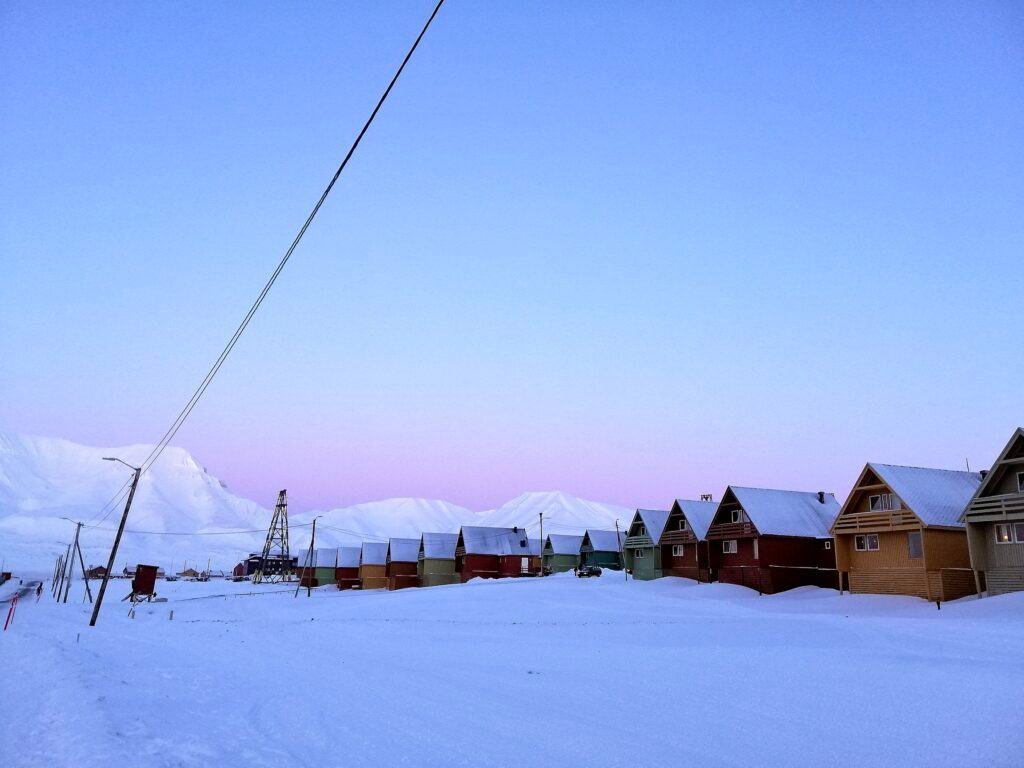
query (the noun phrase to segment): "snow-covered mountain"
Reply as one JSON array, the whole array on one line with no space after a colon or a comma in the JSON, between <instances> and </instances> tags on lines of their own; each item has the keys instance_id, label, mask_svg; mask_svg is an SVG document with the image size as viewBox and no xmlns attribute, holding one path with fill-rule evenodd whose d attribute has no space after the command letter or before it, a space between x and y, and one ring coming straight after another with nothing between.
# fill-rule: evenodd
<instances>
[{"instance_id":1,"label":"snow-covered mountain","mask_svg":"<svg viewBox=\"0 0 1024 768\"><path fill-rule=\"evenodd\" d=\"M504 527L518 526L527 528L531 535L537 535L539 528L539 514L543 512L545 533L581 534L588 528L614 529L615 521L619 521L620 527L628 526L635 510L608 504L584 500L561 492L530 492L522 494L497 508L480 514L477 524Z\"/></svg>"},{"instance_id":2,"label":"snow-covered mountain","mask_svg":"<svg viewBox=\"0 0 1024 768\"><path fill-rule=\"evenodd\" d=\"M49 570L57 553L63 552L75 528L64 517L88 523L82 532L82 548L87 564L105 563L123 504L120 500L104 519L97 514L132 475L124 465L101 460L110 455L139 466L153 447L148 445L96 448L57 438L36 437L0 432L0 559L19 570ZM233 493L183 449L170 447L141 479L116 566L150 561L170 571L181 570L185 562L203 569L209 559L215 568L228 569L248 552L261 550L271 512L267 508ZM309 522L318 513L317 544L326 547L392 537L416 537L423 531L454 532L463 524L525 527L536 536L539 511L545 513L545 532L580 532L587 527L613 527L616 517L624 526L633 510L578 499L560 492L525 493L493 510L480 513L443 501L405 498L374 501L326 511L291 515L291 545L296 552L308 544Z\"/></svg>"}]
</instances>

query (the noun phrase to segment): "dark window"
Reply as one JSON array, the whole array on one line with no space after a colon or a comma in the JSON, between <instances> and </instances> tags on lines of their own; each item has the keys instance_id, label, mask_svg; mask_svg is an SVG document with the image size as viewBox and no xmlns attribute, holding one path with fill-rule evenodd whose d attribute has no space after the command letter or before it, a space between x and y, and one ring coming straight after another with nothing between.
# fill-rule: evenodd
<instances>
[{"instance_id":1,"label":"dark window","mask_svg":"<svg viewBox=\"0 0 1024 768\"><path fill-rule=\"evenodd\" d=\"M908 541L909 557L912 559L920 559L923 555L923 550L922 535L920 531L908 532Z\"/></svg>"}]
</instances>

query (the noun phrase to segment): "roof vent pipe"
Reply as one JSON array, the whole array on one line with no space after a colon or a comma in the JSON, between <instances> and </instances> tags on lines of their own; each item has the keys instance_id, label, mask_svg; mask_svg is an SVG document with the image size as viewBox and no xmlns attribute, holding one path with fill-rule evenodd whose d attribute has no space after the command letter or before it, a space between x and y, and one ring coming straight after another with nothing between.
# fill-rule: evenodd
<instances>
[{"instance_id":1,"label":"roof vent pipe","mask_svg":"<svg viewBox=\"0 0 1024 768\"><path fill-rule=\"evenodd\" d=\"M981 471L980 469L980 475L983 480L986 477L990 470L986 469L982 469Z\"/></svg>"},{"instance_id":2,"label":"roof vent pipe","mask_svg":"<svg viewBox=\"0 0 1024 768\"><path fill-rule=\"evenodd\" d=\"M825 502L825 492L823 491L818 491L817 495L819 503L824 504Z\"/></svg>"}]
</instances>

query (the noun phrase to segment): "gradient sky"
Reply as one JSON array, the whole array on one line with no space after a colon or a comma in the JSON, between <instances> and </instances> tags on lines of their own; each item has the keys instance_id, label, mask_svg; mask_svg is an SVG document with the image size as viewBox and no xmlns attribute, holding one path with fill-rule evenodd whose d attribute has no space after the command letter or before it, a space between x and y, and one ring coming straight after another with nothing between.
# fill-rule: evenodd
<instances>
[{"instance_id":1,"label":"gradient sky","mask_svg":"<svg viewBox=\"0 0 1024 768\"><path fill-rule=\"evenodd\" d=\"M486 509L525 490L555 489L627 506L665 506L673 497L722 492L727 483L846 492L866 460L955 468L989 464L1024 414L1024 8L1020 3L482 3L450 0L259 315L177 440L234 490L269 506L282 486L300 510L395 496L426 496ZM0 8L0 429L108 445L157 440L212 362L297 229L433 5L428 2L91 4L6 2Z\"/></svg>"}]
</instances>

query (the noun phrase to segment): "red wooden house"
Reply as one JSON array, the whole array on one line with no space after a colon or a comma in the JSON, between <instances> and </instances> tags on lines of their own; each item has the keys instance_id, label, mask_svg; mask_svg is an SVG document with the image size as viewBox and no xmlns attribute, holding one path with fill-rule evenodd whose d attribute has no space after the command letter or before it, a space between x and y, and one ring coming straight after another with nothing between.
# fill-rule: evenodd
<instances>
[{"instance_id":1,"label":"red wooden house","mask_svg":"<svg viewBox=\"0 0 1024 768\"><path fill-rule=\"evenodd\" d=\"M391 538L389 542L386 565L387 589L394 590L409 587L418 587L420 583L420 578L417 570L420 539L404 538Z\"/></svg>"},{"instance_id":2,"label":"red wooden house","mask_svg":"<svg viewBox=\"0 0 1024 768\"><path fill-rule=\"evenodd\" d=\"M839 505L832 494L729 486L724 494L708 531L710 565L721 582L739 584L770 594L805 585L836 587L835 552L829 530L839 510Z\"/></svg>"},{"instance_id":3,"label":"red wooden house","mask_svg":"<svg viewBox=\"0 0 1024 768\"><path fill-rule=\"evenodd\" d=\"M339 590L352 589L360 586L360 577L359 573L361 552L361 548L357 546L344 546L337 549L337 563L334 574L335 584Z\"/></svg>"},{"instance_id":4,"label":"red wooden house","mask_svg":"<svg viewBox=\"0 0 1024 768\"><path fill-rule=\"evenodd\" d=\"M503 576L520 575L524 568L530 576L534 567L539 568L539 562L535 567L531 544L524 529L516 527L509 528L497 527L463 526L460 530L456 548L456 571L463 583L475 577L496 578ZM537 541L536 561L539 561L540 549Z\"/></svg>"},{"instance_id":5,"label":"red wooden house","mask_svg":"<svg viewBox=\"0 0 1024 768\"><path fill-rule=\"evenodd\" d=\"M662 576L674 576L709 582L714 580L714 574L711 568L707 533L718 507L717 502L677 499L674 503L658 542L661 549Z\"/></svg>"}]
</instances>

